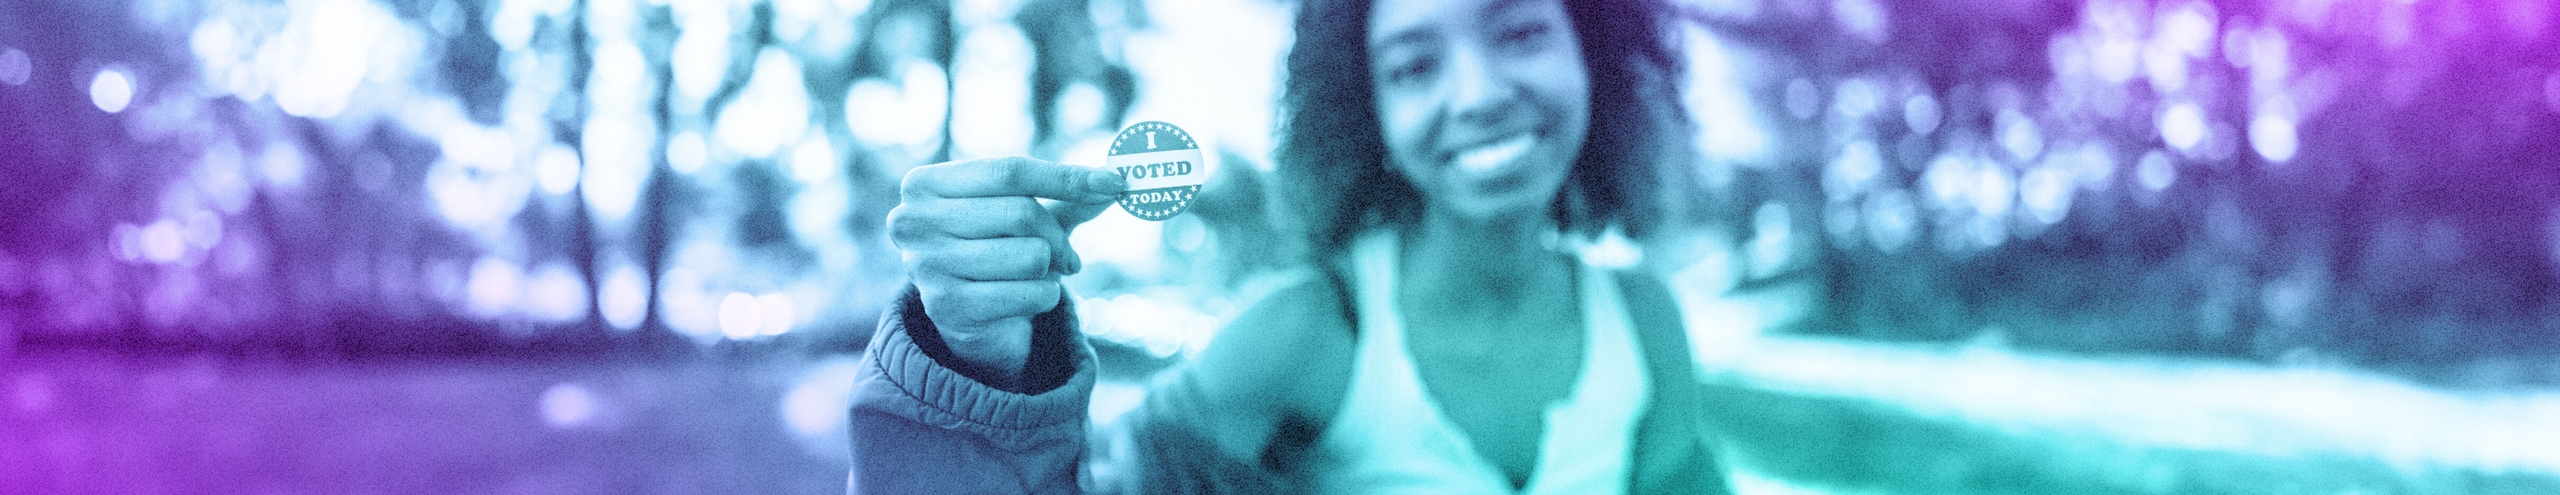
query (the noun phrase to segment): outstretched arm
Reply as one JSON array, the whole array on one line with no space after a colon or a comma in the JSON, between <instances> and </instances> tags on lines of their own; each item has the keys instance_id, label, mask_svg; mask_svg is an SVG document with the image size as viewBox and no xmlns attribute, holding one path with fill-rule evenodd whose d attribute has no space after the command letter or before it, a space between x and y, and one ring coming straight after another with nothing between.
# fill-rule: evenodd
<instances>
[{"instance_id":1,"label":"outstretched arm","mask_svg":"<svg viewBox=\"0 0 2560 495\"><path fill-rule=\"evenodd\" d=\"M1350 376L1352 340L1347 314L1339 306L1339 287L1307 270L1265 297L1223 329L1201 355L1152 383L1142 404L1108 428L1093 431L1094 491L1108 493L1308 493L1316 436L1337 409Z\"/></svg>"},{"instance_id":2,"label":"outstretched arm","mask_svg":"<svg viewBox=\"0 0 2560 495\"><path fill-rule=\"evenodd\" d=\"M1105 491L1192 492L1258 491L1255 470L1269 471L1273 439L1287 437L1286 418L1316 417L1304 397L1329 400L1347 377L1348 330L1328 293L1302 288L1279 291L1225 329L1202 357L1164 385L1108 439L1131 448L1103 450L1094 457L1111 462L1094 471L1140 475L1079 482L1095 363L1058 280L1082 268L1065 232L1099 213L1126 184L1116 174L1029 159L1009 158L939 164L911 170L901 188L903 199L887 220L912 284L882 321L866 353L852 412L854 463L848 490L854 493L1068 493L1087 486ZM1308 365L1343 365L1333 373L1309 373ZM1330 376L1330 392L1307 394Z\"/></svg>"},{"instance_id":3,"label":"outstretched arm","mask_svg":"<svg viewBox=\"0 0 2560 495\"><path fill-rule=\"evenodd\" d=\"M912 289L883 320L864 359L852 410L853 462L849 493L1070 493L1081 489L1102 493L1304 493L1303 471L1322 420L1335 408L1349 372L1350 331L1330 286L1302 283L1268 296L1226 328L1198 359L1153 383L1141 405L1108 428L1088 429L1089 399L1097 375L1091 350L1075 327L1071 303L1031 318L1032 337L1020 387L994 387L1000 380L952 355Z\"/></svg>"},{"instance_id":4,"label":"outstretched arm","mask_svg":"<svg viewBox=\"0 0 2560 495\"><path fill-rule=\"evenodd\" d=\"M1025 158L1002 158L937 164L910 170L901 185L901 202L886 221L911 283L881 322L864 357L850 418L854 457L848 490L853 493L1067 493L1077 491L1077 462L1084 447L1083 430L1094 372L1091 353L1073 326L1074 316L1058 279L1080 271L1082 262L1068 243L1068 230L1100 213L1127 184L1116 173Z\"/></svg>"},{"instance_id":5,"label":"outstretched arm","mask_svg":"<svg viewBox=\"0 0 2560 495\"><path fill-rule=\"evenodd\" d=\"M1093 354L1073 327L1072 305L1064 303L1033 318L1028 361L1017 387L997 387L987 383L1003 382L951 355L938 330L922 312L920 298L911 287L883 319L862 360L850 418L853 465L848 480L848 494L967 493L1078 493L1078 462L1084 450L1087 411L1095 375Z\"/></svg>"}]
</instances>

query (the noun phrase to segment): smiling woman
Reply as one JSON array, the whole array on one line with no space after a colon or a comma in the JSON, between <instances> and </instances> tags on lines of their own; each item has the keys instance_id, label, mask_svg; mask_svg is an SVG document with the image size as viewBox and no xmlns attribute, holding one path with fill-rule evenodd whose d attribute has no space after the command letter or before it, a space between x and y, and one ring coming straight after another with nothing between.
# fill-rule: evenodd
<instances>
[{"instance_id":1,"label":"smiling woman","mask_svg":"<svg viewBox=\"0 0 2560 495\"><path fill-rule=\"evenodd\" d=\"M1483 6L1472 2L1383 3L1373 8L1375 29L1368 36L1372 78L1377 89L1377 112L1394 171L1439 203L1432 206L1478 221L1502 218L1533 219L1561 184L1574 152L1581 148L1589 113L1589 81L1561 4L1504 1Z\"/></svg>"},{"instance_id":2,"label":"smiling woman","mask_svg":"<svg viewBox=\"0 0 2560 495\"><path fill-rule=\"evenodd\" d=\"M1545 143L1541 153L1571 153L1570 184L1548 201L1546 214L1567 230L1590 233L1613 224L1640 238L1671 221L1663 186L1678 173L1686 113L1663 103L1677 101L1680 67L1673 51L1662 43L1663 26L1645 21L1661 9L1644 1L1605 0L1564 4L1569 27L1521 21L1521 1L1496 2L1484 12L1411 27L1430 30L1380 36L1371 33L1369 1L1311 2L1298 14L1298 43L1287 59L1289 83L1281 97L1285 117L1277 163L1303 208L1314 258L1338 257L1355 234L1378 221L1400 224L1418 220L1417 182L1388 180L1389 167L1451 159L1456 149L1424 150L1424 139L1456 147L1463 144L1526 145L1492 139L1457 144L1450 132L1489 133L1483 130L1447 129L1446 119L1428 123L1430 106L1412 95L1444 93L1453 98L1494 100L1496 104L1461 115L1465 124L1481 129L1488 118L1515 120L1495 123L1531 129ZM1437 159L1419 156L1390 163L1390 136L1403 136L1399 149L1450 155ZM1450 36L1462 36L1490 44L1454 55ZM1495 69L1515 85L1484 85L1477 80ZM1466 56L1468 67L1446 68L1452 55ZM1531 88L1539 88L1537 100L1508 95ZM1385 127L1389 120L1403 121L1395 132ZM1374 54L1368 48L1373 39L1383 42ZM1460 78L1447 74L1453 70L1473 71ZM1497 15L1511 24L1490 22ZM1523 64L1520 56L1543 65Z\"/></svg>"},{"instance_id":3,"label":"smiling woman","mask_svg":"<svg viewBox=\"0 0 2560 495\"><path fill-rule=\"evenodd\" d=\"M1699 387L1676 306L1663 284L1647 275L1584 264L1562 247L1610 229L1644 237L1662 220L1658 192L1687 128L1673 97L1678 68L1664 45L1665 8L1644 0L1346 0L1303 3L1288 67L1278 171L1307 204L1304 255L1279 288L1227 325L1189 368L1160 383L1097 440L1111 447L1086 455L1084 429L1097 372L1059 281L1082 267L1064 232L1096 216L1114 195L1145 192L1154 171L1122 175L1020 157L941 163L910 172L888 225L913 283L872 340L854 400L852 492L1059 491L1357 493L1719 493L1727 489L1700 425ZM962 479L928 473L1010 473Z\"/></svg>"}]
</instances>

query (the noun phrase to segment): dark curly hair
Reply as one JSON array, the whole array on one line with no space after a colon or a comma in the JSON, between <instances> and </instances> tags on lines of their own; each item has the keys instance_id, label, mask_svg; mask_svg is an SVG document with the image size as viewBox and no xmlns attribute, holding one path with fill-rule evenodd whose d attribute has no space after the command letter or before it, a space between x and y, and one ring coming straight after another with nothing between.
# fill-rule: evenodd
<instances>
[{"instance_id":1,"label":"dark curly hair","mask_svg":"<svg viewBox=\"0 0 2560 495\"><path fill-rule=\"evenodd\" d=\"M1295 220L1307 234L1306 254L1313 262L1330 263L1340 257L1353 237L1373 227L1416 223L1422 210L1415 187L1388 167L1367 52L1369 0L1306 0L1295 21L1296 44L1287 57L1279 145L1274 159L1286 192L1304 202ZM1563 0L1590 78L1590 127L1566 184L1549 210L1566 233L1593 234L1613 224L1641 241L1656 231L1671 211L1664 191L1688 155L1680 139L1690 127L1675 84L1683 70L1670 43L1671 11L1657 0Z\"/></svg>"}]
</instances>

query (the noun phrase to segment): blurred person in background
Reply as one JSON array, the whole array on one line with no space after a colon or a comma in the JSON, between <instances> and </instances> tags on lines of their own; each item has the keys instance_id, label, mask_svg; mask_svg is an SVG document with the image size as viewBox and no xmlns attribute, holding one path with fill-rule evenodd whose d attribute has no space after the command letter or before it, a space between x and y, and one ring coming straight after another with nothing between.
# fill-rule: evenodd
<instances>
[{"instance_id":1,"label":"blurred person in background","mask_svg":"<svg viewBox=\"0 0 2560 495\"><path fill-rule=\"evenodd\" d=\"M1684 155L1675 138L1688 135L1673 85L1680 70L1666 42L1664 7L1645 0L1317 0L1302 4L1288 66L1279 175L1290 201L1303 206L1303 262L1289 283L1231 322L1195 362L1158 382L1139 407L1089 449L1087 423L1097 364L1058 280L1083 268L1065 232L1107 210L1127 182L1109 171L1016 157L940 163L911 171L888 223L912 282L870 342L851 413L854 493L1111 492L1353 492L1718 493L1727 490L1700 416L1699 389L1673 297L1657 279L1582 263L1563 247L1612 229L1645 239L1665 225L1659 188Z\"/></svg>"}]
</instances>

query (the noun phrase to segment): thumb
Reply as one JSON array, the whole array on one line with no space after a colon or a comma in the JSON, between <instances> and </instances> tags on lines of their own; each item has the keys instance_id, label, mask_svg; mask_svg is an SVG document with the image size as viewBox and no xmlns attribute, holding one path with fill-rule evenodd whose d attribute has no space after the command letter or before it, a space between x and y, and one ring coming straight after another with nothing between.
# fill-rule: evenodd
<instances>
[{"instance_id":1,"label":"thumb","mask_svg":"<svg viewBox=\"0 0 2560 495\"><path fill-rule=\"evenodd\" d=\"M1047 206L1051 214L1058 222L1060 227L1067 231L1072 232L1074 228L1097 217L1114 205L1116 200L1104 200L1088 202L1057 201Z\"/></svg>"},{"instance_id":2,"label":"thumb","mask_svg":"<svg viewBox=\"0 0 2560 495\"><path fill-rule=\"evenodd\" d=\"M1051 269L1054 273L1064 275L1080 273L1083 266L1081 258L1069 244L1072 231L1076 226L1095 218L1115 203L1110 200L1087 202L1053 201L1043 205L1057 222L1060 229L1053 243L1052 265Z\"/></svg>"},{"instance_id":3,"label":"thumb","mask_svg":"<svg viewBox=\"0 0 2560 495\"><path fill-rule=\"evenodd\" d=\"M1061 229L1071 232L1075 227L1096 217L1109 208L1129 186L1125 178L1107 169L1096 168L1100 173L1092 174L1086 184L1086 190L1094 194L1088 197L1099 197L1103 199L1090 201L1056 200L1045 205Z\"/></svg>"},{"instance_id":4,"label":"thumb","mask_svg":"<svg viewBox=\"0 0 2560 495\"><path fill-rule=\"evenodd\" d=\"M1125 179L1113 173L1096 174L1096 179L1088 184L1089 189L1104 199L1089 201L1061 200L1042 201L1042 205L1057 223L1060 230L1054 248L1052 270L1060 274L1080 273L1083 266L1081 258L1069 244L1070 235L1076 227L1095 218L1115 204L1118 194L1128 187Z\"/></svg>"}]
</instances>

